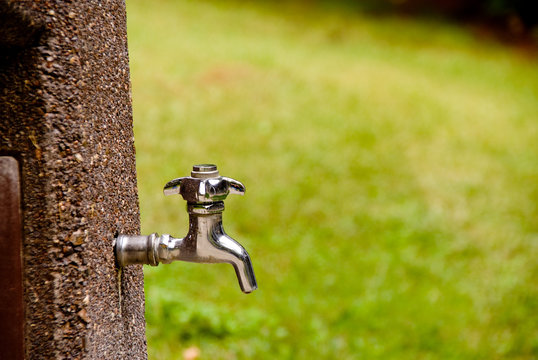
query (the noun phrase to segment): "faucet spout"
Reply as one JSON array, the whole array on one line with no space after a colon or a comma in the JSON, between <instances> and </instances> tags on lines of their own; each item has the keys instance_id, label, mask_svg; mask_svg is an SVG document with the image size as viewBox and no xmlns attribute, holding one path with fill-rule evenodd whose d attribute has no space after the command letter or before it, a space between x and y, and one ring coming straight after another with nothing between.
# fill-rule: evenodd
<instances>
[{"instance_id":1,"label":"faucet spout","mask_svg":"<svg viewBox=\"0 0 538 360\"><path fill-rule=\"evenodd\" d=\"M220 229L212 234L212 243L215 248L220 250L217 262L225 262L230 264L234 267L241 290L245 293L249 293L257 289L257 284L249 254L239 243L227 235L224 231L221 224Z\"/></svg>"}]
</instances>

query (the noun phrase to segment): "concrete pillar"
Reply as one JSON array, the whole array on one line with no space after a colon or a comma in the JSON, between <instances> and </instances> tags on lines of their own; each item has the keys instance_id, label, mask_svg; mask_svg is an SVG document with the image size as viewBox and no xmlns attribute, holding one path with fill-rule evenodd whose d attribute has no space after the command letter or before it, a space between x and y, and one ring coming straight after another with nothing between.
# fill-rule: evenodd
<instances>
[{"instance_id":1,"label":"concrete pillar","mask_svg":"<svg viewBox=\"0 0 538 360\"><path fill-rule=\"evenodd\" d=\"M0 0L0 156L10 157L17 161L20 175L22 238L3 236L2 243L22 247L22 268L24 353L27 359L146 359L143 280L142 267L132 267L119 272L114 263L113 240L116 233L139 234L139 220L126 32L125 5L121 0L97 1L24 1Z\"/></svg>"}]
</instances>

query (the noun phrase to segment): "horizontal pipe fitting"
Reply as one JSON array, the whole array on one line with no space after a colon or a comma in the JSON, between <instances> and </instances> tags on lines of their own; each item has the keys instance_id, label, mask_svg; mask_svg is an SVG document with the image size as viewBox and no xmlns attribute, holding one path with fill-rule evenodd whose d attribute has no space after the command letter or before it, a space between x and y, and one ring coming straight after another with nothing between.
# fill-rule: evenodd
<instances>
[{"instance_id":1,"label":"horizontal pipe fitting","mask_svg":"<svg viewBox=\"0 0 538 360\"><path fill-rule=\"evenodd\" d=\"M158 233L154 233L147 236L141 235L135 235L133 236L120 234L116 239L115 249L116 257L119 266L121 267L132 264L148 264L156 267L159 263L156 257L155 250L158 240Z\"/></svg>"}]
</instances>

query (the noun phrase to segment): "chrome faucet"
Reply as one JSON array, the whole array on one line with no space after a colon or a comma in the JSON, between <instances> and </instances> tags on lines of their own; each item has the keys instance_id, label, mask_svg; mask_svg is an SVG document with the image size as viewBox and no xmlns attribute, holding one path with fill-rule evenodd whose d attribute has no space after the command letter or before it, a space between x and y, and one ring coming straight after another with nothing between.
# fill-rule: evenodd
<instances>
[{"instance_id":1,"label":"chrome faucet","mask_svg":"<svg viewBox=\"0 0 538 360\"><path fill-rule=\"evenodd\" d=\"M174 179L167 183L164 188L164 195L180 194L187 202L187 210L189 214L189 232L184 238L175 238L168 234L164 234L160 236L156 233L146 236L140 235L118 235L115 244L115 254L119 266L125 266L131 264L148 264L156 267L160 262L167 264L175 260L202 263L230 263L234 267L241 289L246 294L258 289L251 261L248 253L241 245L225 233L222 223L222 213L224 209L224 200L228 194L237 194L242 195L246 192L244 185L238 181L230 178L220 176L216 166L210 164L194 165L191 176Z\"/></svg>"}]
</instances>

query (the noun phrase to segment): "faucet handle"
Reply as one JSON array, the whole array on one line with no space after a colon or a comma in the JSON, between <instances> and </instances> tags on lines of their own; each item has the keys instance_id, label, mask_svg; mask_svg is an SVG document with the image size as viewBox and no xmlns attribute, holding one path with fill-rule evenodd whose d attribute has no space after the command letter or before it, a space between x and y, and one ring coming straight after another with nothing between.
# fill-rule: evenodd
<instances>
[{"instance_id":1,"label":"faucet handle","mask_svg":"<svg viewBox=\"0 0 538 360\"><path fill-rule=\"evenodd\" d=\"M169 195L180 194L181 182L187 177L182 177L171 180L167 183L163 189L164 195Z\"/></svg>"},{"instance_id":2,"label":"faucet handle","mask_svg":"<svg viewBox=\"0 0 538 360\"><path fill-rule=\"evenodd\" d=\"M240 182L234 179L226 177L221 177L223 181L225 181L229 183L229 194L244 195L246 190L245 186Z\"/></svg>"},{"instance_id":3,"label":"faucet handle","mask_svg":"<svg viewBox=\"0 0 538 360\"><path fill-rule=\"evenodd\" d=\"M220 176L216 166L211 164L194 165L190 177L182 177L171 180L164 186L164 194L169 195L180 194L188 203L205 203L225 200L228 194L233 194L244 195L246 188L242 183L234 179Z\"/></svg>"}]
</instances>

